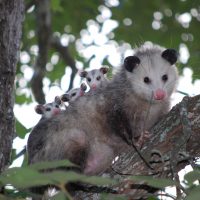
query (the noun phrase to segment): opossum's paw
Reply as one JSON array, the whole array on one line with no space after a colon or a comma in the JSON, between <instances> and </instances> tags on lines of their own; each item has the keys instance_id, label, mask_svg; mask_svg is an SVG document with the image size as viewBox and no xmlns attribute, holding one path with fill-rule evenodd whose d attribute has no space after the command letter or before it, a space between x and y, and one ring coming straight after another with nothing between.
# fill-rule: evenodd
<instances>
[{"instance_id":1,"label":"opossum's paw","mask_svg":"<svg viewBox=\"0 0 200 200\"><path fill-rule=\"evenodd\" d=\"M84 170L84 174L89 175L93 175L97 173L97 170L98 172L101 164L100 163L101 159L96 157L97 158L89 158L86 163L85 169Z\"/></svg>"},{"instance_id":2,"label":"opossum's paw","mask_svg":"<svg viewBox=\"0 0 200 200\"><path fill-rule=\"evenodd\" d=\"M136 141L136 146L141 149L146 141L150 138L150 133L147 131L143 131L140 136L137 142Z\"/></svg>"},{"instance_id":3,"label":"opossum's paw","mask_svg":"<svg viewBox=\"0 0 200 200\"><path fill-rule=\"evenodd\" d=\"M113 153L112 149L108 148L106 145L102 145L102 149L95 149L95 151L90 154L87 159L86 162L84 170L84 174L89 175L95 175L107 169L111 164L114 157L114 153Z\"/></svg>"}]
</instances>

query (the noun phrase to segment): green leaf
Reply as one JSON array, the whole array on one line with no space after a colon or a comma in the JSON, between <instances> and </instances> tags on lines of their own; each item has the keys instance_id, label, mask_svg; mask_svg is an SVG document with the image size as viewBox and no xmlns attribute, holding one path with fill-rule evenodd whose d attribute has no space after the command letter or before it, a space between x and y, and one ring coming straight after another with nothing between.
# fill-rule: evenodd
<instances>
[{"instance_id":1,"label":"green leaf","mask_svg":"<svg viewBox=\"0 0 200 200\"><path fill-rule=\"evenodd\" d=\"M89 176L87 177L82 180L83 182L97 185L102 186L100 185L115 184L118 182L114 179L109 178L94 176Z\"/></svg>"},{"instance_id":2,"label":"green leaf","mask_svg":"<svg viewBox=\"0 0 200 200\"><path fill-rule=\"evenodd\" d=\"M31 129L26 129L16 118L16 131L18 136L23 139L25 136Z\"/></svg>"},{"instance_id":3,"label":"green leaf","mask_svg":"<svg viewBox=\"0 0 200 200\"><path fill-rule=\"evenodd\" d=\"M1 194L0 195L0 199L3 200L15 200L13 198L9 198Z\"/></svg>"},{"instance_id":4,"label":"green leaf","mask_svg":"<svg viewBox=\"0 0 200 200\"><path fill-rule=\"evenodd\" d=\"M159 198L155 197L148 197L148 199L146 200L159 200Z\"/></svg>"},{"instance_id":5,"label":"green leaf","mask_svg":"<svg viewBox=\"0 0 200 200\"><path fill-rule=\"evenodd\" d=\"M27 97L27 96L23 94L21 95L16 95L15 97L15 101L16 103L21 105L22 104L27 103L31 103L32 101L31 97Z\"/></svg>"},{"instance_id":6,"label":"green leaf","mask_svg":"<svg viewBox=\"0 0 200 200\"><path fill-rule=\"evenodd\" d=\"M51 2L51 7L52 11L57 12L63 12L63 7L61 5L61 0L54 0L52 1Z\"/></svg>"},{"instance_id":7,"label":"green leaf","mask_svg":"<svg viewBox=\"0 0 200 200\"><path fill-rule=\"evenodd\" d=\"M195 182L195 181L200 180L200 170L196 169L195 170L187 173L184 177L184 178L190 186L191 185Z\"/></svg>"},{"instance_id":8,"label":"green leaf","mask_svg":"<svg viewBox=\"0 0 200 200\"><path fill-rule=\"evenodd\" d=\"M24 200L27 196L31 196L27 194L29 193L28 192L21 190L23 191L17 191L15 188L11 189L5 188L4 193L4 195L8 196L6 197L11 197L16 199L17 197L17 200L23 199L21 200Z\"/></svg>"},{"instance_id":9,"label":"green leaf","mask_svg":"<svg viewBox=\"0 0 200 200\"><path fill-rule=\"evenodd\" d=\"M92 184L101 186L102 185L112 184L116 183L116 180L107 178L100 177L94 176L88 176L81 174L69 171L61 171L57 170L52 172L46 173L44 174L51 179L54 183L55 184L59 184L63 183L72 182L80 181L80 182Z\"/></svg>"},{"instance_id":10,"label":"green leaf","mask_svg":"<svg viewBox=\"0 0 200 200\"><path fill-rule=\"evenodd\" d=\"M16 159L16 149L12 149L11 156L11 161L10 159L11 163Z\"/></svg>"},{"instance_id":11,"label":"green leaf","mask_svg":"<svg viewBox=\"0 0 200 200\"><path fill-rule=\"evenodd\" d=\"M160 179L156 178L152 177L153 176L131 176L130 179L136 181L142 181L146 184L153 187L159 188L161 189L169 186L173 186L176 185L176 182L172 180L168 179L158 178Z\"/></svg>"},{"instance_id":12,"label":"green leaf","mask_svg":"<svg viewBox=\"0 0 200 200\"><path fill-rule=\"evenodd\" d=\"M195 186L197 187L194 187L191 191L186 197L184 200L199 200L200 198L200 186Z\"/></svg>"},{"instance_id":13,"label":"green leaf","mask_svg":"<svg viewBox=\"0 0 200 200\"><path fill-rule=\"evenodd\" d=\"M76 166L76 165L72 163L68 160L60 160L58 161L51 161L41 162L30 165L30 169L31 168L39 170L46 169L51 169L61 167L67 167Z\"/></svg>"},{"instance_id":14,"label":"green leaf","mask_svg":"<svg viewBox=\"0 0 200 200\"><path fill-rule=\"evenodd\" d=\"M103 193L104 194L100 194L100 199L103 200L128 200L128 197L126 197L122 195L118 194L119 195L114 195Z\"/></svg>"},{"instance_id":15,"label":"green leaf","mask_svg":"<svg viewBox=\"0 0 200 200\"><path fill-rule=\"evenodd\" d=\"M9 184L17 188L28 188L30 187L44 185L51 184L51 180L49 178L38 172L37 171L30 168L19 168L15 167L7 170L3 172L0 176L1 181L4 185Z\"/></svg>"},{"instance_id":16,"label":"green leaf","mask_svg":"<svg viewBox=\"0 0 200 200\"><path fill-rule=\"evenodd\" d=\"M57 194L50 198L50 200L66 200L66 197L64 193L62 192L58 192Z\"/></svg>"}]
</instances>

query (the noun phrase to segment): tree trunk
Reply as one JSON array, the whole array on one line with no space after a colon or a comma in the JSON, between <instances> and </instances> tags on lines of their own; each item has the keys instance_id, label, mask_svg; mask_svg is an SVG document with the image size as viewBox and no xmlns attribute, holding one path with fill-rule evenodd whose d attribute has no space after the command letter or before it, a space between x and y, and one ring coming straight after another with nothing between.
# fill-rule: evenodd
<instances>
[{"instance_id":1,"label":"tree trunk","mask_svg":"<svg viewBox=\"0 0 200 200\"><path fill-rule=\"evenodd\" d=\"M4 170L4 169L9 163L11 152L13 139L15 135L15 123L13 110L14 102L14 83L16 71L16 67L17 61L19 57L19 51L20 43L22 28L22 24L24 13L24 7L23 0L0 0L0 172Z\"/></svg>"}]
</instances>

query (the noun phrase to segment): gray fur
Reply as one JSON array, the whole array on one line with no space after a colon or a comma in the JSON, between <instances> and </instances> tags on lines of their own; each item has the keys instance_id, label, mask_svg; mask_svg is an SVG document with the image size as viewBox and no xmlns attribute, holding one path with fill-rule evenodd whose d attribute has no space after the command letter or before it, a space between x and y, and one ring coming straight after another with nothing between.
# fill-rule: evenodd
<instances>
[{"instance_id":1,"label":"gray fur","mask_svg":"<svg viewBox=\"0 0 200 200\"><path fill-rule=\"evenodd\" d=\"M99 68L101 69L95 69L88 71L84 71L80 72L80 76L84 78L85 78L87 83L90 88L90 90L95 90L99 88L105 87L107 85L108 81L108 80L105 76L105 75L108 71L108 68L104 67Z\"/></svg>"},{"instance_id":2,"label":"gray fur","mask_svg":"<svg viewBox=\"0 0 200 200\"><path fill-rule=\"evenodd\" d=\"M129 148L130 139L137 141L142 132L150 129L169 109L170 97L175 88L178 77L176 67L169 64L161 56L163 49L153 45L150 49L146 48L146 53L142 46L135 54L142 62L130 73L122 66L120 70L107 85L108 86L99 89L92 93L87 93L82 97L71 103L67 110L56 116L41 123L37 124L31 133L28 142L28 156L29 163L33 163L46 160L51 160L68 159L80 165L84 173L90 175L97 174L109 167L115 156L125 148ZM157 88L156 87L162 88L166 93L166 98L159 101L152 99L152 95ZM163 73L167 73L169 77L169 83L163 83L160 79ZM152 80L152 85L144 85L143 78L148 75ZM154 65L160 66L160 69Z\"/></svg>"}]
</instances>

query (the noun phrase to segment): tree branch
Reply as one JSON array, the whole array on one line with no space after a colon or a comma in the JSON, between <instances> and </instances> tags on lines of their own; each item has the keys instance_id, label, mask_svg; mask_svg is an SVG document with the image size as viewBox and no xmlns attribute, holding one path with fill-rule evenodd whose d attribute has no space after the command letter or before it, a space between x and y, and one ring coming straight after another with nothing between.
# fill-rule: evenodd
<instances>
[{"instance_id":1,"label":"tree branch","mask_svg":"<svg viewBox=\"0 0 200 200\"><path fill-rule=\"evenodd\" d=\"M57 50L58 51L65 62L65 63L71 67L72 71L71 78L70 77L70 82L68 90L69 90L73 87L73 83L75 76L77 72L77 70L76 65L74 60L70 54L69 50L67 46L66 47L61 44L60 40L57 36L53 36L51 39L51 46Z\"/></svg>"},{"instance_id":2,"label":"tree branch","mask_svg":"<svg viewBox=\"0 0 200 200\"><path fill-rule=\"evenodd\" d=\"M43 79L46 72L46 65L48 57L48 52L50 39L51 33L51 19L50 4L50 0L41 0L39 1L35 1L36 9L37 34L39 51L38 54L36 62L34 68L34 73L31 82L31 86L33 94L37 102L43 104L45 103L45 96L43 90Z\"/></svg>"},{"instance_id":3,"label":"tree branch","mask_svg":"<svg viewBox=\"0 0 200 200\"><path fill-rule=\"evenodd\" d=\"M135 151L134 149L124 152L120 155L118 160L114 163L112 167L115 171L108 169L106 173L108 173L110 177L116 177L122 181L121 185L124 186L126 181L124 179L128 177L121 174L142 175L151 175L157 177L174 178L171 170L171 166L173 163L176 172L181 169L182 169L194 159L200 157L200 133L199 135L200 129L200 95L193 97L185 97L182 102L178 104L162 119L154 126L150 132L151 133L151 137L145 144L141 151L142 155L143 155L147 162L151 163L154 170L150 169L141 159ZM129 191L134 199L138 199L141 198L147 194L147 192L142 192L136 188ZM85 199L88 194L82 192L78 192L75 199ZM90 199L99 199L98 194L93 194L95 195L90 195ZM157 161L153 162L153 157L155 161L155 156ZM134 185L134 182L131 183Z\"/></svg>"}]
</instances>

